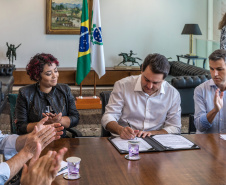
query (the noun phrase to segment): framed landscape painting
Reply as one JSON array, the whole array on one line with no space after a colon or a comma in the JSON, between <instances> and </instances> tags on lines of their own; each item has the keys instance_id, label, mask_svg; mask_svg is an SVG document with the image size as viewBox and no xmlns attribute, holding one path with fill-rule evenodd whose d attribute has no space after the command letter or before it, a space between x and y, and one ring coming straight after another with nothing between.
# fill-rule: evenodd
<instances>
[{"instance_id":1,"label":"framed landscape painting","mask_svg":"<svg viewBox=\"0 0 226 185\"><path fill-rule=\"evenodd\" d=\"M46 0L46 33L49 34L80 34L80 28L81 20L82 8L83 0ZM92 9L90 5L92 5L92 0L86 0L88 1L89 11L89 17L91 14Z\"/></svg>"}]
</instances>

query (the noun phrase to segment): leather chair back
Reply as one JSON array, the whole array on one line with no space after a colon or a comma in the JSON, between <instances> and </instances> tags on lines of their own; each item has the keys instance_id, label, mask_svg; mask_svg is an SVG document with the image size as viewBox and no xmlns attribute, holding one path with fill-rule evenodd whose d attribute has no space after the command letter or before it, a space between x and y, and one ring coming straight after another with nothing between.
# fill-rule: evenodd
<instances>
[{"instance_id":1,"label":"leather chair back","mask_svg":"<svg viewBox=\"0 0 226 185\"><path fill-rule=\"evenodd\" d=\"M102 116L105 112L105 106L107 105L112 91L104 91L100 93L100 97L102 102ZM111 136L110 132L104 129L102 125L101 128L101 137L107 137Z\"/></svg>"},{"instance_id":2,"label":"leather chair back","mask_svg":"<svg viewBox=\"0 0 226 185\"><path fill-rule=\"evenodd\" d=\"M171 84L173 86L177 89L180 94L181 98L181 110L182 110L181 114L183 115L194 114L194 100L193 98L194 94L194 90L197 86L211 78L211 75L209 74L205 74L207 75L191 76L182 76L176 77L172 79Z\"/></svg>"},{"instance_id":3,"label":"leather chair back","mask_svg":"<svg viewBox=\"0 0 226 185\"><path fill-rule=\"evenodd\" d=\"M15 115L14 117L15 113L15 110L16 102L18 95L19 94L8 94L8 99L10 106L10 122L11 130L11 134L17 134L15 122L14 123L15 119Z\"/></svg>"},{"instance_id":4,"label":"leather chair back","mask_svg":"<svg viewBox=\"0 0 226 185\"><path fill-rule=\"evenodd\" d=\"M195 115L191 114L189 116L189 129L188 133L191 134L195 134L196 132L196 128L194 124L194 116Z\"/></svg>"}]
</instances>

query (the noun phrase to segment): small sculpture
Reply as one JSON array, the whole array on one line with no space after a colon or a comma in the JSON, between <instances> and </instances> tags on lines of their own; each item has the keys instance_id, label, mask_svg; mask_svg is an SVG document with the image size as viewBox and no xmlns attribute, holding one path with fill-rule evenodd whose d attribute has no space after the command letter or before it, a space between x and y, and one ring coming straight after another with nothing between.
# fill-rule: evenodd
<instances>
[{"instance_id":1,"label":"small sculpture","mask_svg":"<svg viewBox=\"0 0 226 185\"><path fill-rule=\"evenodd\" d=\"M132 55L136 55L131 49L129 54L126 53L122 53L122 52L119 54L118 55L123 57L123 61L118 64L118 67L121 63L124 64L126 66L127 66L126 62L132 62L132 64L130 66L134 65L135 63L139 65L140 67L140 65L136 60L136 59L141 60L140 58L136 57L132 57Z\"/></svg>"},{"instance_id":2,"label":"small sculpture","mask_svg":"<svg viewBox=\"0 0 226 185\"><path fill-rule=\"evenodd\" d=\"M10 61L12 61L12 65L13 65L14 57L16 61L16 49L22 44L19 44L16 48L15 45L12 44L8 45L8 41L6 44L8 48L7 53L6 51L6 56L9 60L9 64L10 66Z\"/></svg>"}]
</instances>

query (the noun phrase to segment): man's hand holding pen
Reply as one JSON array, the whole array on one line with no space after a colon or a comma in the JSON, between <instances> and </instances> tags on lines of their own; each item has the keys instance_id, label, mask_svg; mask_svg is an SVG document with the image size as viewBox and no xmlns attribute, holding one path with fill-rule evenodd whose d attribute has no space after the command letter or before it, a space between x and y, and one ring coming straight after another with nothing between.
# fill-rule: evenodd
<instances>
[{"instance_id":1,"label":"man's hand holding pen","mask_svg":"<svg viewBox=\"0 0 226 185\"><path fill-rule=\"evenodd\" d=\"M127 140L132 139L134 139L137 135L139 132L139 130L133 130L132 128L128 127L123 127L121 128L120 137L123 139L129 139Z\"/></svg>"},{"instance_id":2,"label":"man's hand holding pen","mask_svg":"<svg viewBox=\"0 0 226 185\"><path fill-rule=\"evenodd\" d=\"M122 139L126 139L128 140L133 139L137 137L141 137L144 138L148 136L149 137L152 135L151 131L144 131L136 130L132 129L132 128L131 124L127 121L128 127L121 127L120 132L119 131L120 135L120 136Z\"/></svg>"},{"instance_id":3,"label":"man's hand holding pen","mask_svg":"<svg viewBox=\"0 0 226 185\"><path fill-rule=\"evenodd\" d=\"M136 137L139 132L139 130L133 130L131 127L130 123L127 121L128 127L122 127L120 131L120 137L123 139L132 139L136 138Z\"/></svg>"}]
</instances>

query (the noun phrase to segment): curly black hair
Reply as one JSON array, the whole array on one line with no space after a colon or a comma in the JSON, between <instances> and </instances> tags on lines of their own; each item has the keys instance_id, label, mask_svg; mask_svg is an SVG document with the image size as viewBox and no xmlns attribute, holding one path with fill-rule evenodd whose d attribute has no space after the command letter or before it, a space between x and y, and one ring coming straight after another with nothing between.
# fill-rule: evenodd
<instances>
[{"instance_id":1,"label":"curly black hair","mask_svg":"<svg viewBox=\"0 0 226 185\"><path fill-rule=\"evenodd\" d=\"M59 63L57 59L53 55L49 54L41 53L42 54L37 54L33 57L32 57L30 61L27 65L26 68L27 73L30 77L30 79L37 82L37 81L41 80L41 74L43 71L44 65L47 64L50 66L54 63L57 65L55 66L59 66Z\"/></svg>"}]
</instances>

